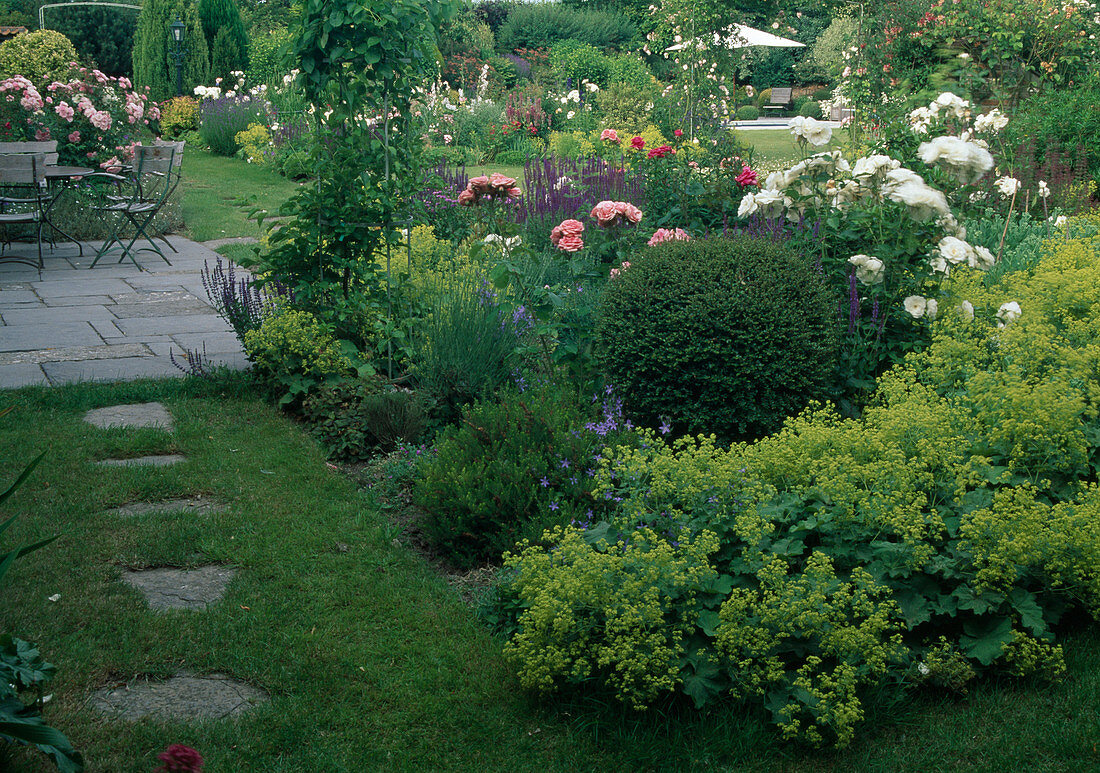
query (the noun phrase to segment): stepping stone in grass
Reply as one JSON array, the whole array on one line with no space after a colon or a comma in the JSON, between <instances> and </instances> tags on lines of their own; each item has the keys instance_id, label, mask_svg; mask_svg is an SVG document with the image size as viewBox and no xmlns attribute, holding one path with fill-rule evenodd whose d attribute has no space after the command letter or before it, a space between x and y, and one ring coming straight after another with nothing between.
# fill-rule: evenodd
<instances>
[{"instance_id":1,"label":"stepping stone in grass","mask_svg":"<svg viewBox=\"0 0 1100 773\"><path fill-rule=\"evenodd\" d=\"M129 721L136 721L148 716L156 719L183 722L206 719L221 719L243 713L270 699L265 691L221 674L197 676L184 671L165 681L138 680L128 685L101 689L92 696L92 705L101 712Z\"/></svg>"},{"instance_id":2,"label":"stepping stone in grass","mask_svg":"<svg viewBox=\"0 0 1100 773\"><path fill-rule=\"evenodd\" d=\"M128 570L123 572L122 580L142 593L150 607L155 610L182 609L203 609L221 599L229 583L235 574L235 570L224 566L213 565L192 569L161 568L136 571Z\"/></svg>"},{"instance_id":3,"label":"stepping stone in grass","mask_svg":"<svg viewBox=\"0 0 1100 773\"><path fill-rule=\"evenodd\" d=\"M101 428L123 427L132 428L160 428L168 432L172 432L173 426L172 417L161 403L157 402L116 405L88 411L85 415L85 421Z\"/></svg>"},{"instance_id":4,"label":"stepping stone in grass","mask_svg":"<svg viewBox=\"0 0 1100 773\"><path fill-rule=\"evenodd\" d=\"M186 457L178 454L168 454L164 455L154 455L122 459L108 459L97 462L100 466L115 467L161 466L166 466L185 461Z\"/></svg>"},{"instance_id":5,"label":"stepping stone in grass","mask_svg":"<svg viewBox=\"0 0 1100 773\"><path fill-rule=\"evenodd\" d=\"M203 515L223 511L228 508L226 504L216 499L201 496L189 498L181 498L156 502L136 502L121 506L108 511L111 514L124 517L131 517L140 515L153 514L181 513L189 515Z\"/></svg>"}]
</instances>

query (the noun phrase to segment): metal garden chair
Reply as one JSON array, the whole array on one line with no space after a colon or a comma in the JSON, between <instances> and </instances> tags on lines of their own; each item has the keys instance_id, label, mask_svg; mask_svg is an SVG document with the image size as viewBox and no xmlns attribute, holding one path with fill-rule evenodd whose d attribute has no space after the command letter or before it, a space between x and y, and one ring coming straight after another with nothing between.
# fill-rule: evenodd
<instances>
[{"instance_id":1,"label":"metal garden chair","mask_svg":"<svg viewBox=\"0 0 1100 773\"><path fill-rule=\"evenodd\" d=\"M4 245L10 245L12 241L5 232L8 225L33 224L37 245L37 260L16 255L7 256L2 259L31 265L41 271L43 266L42 247L43 205L46 191L45 166L36 154L0 154L0 225L5 227Z\"/></svg>"},{"instance_id":2,"label":"metal garden chair","mask_svg":"<svg viewBox=\"0 0 1100 773\"><path fill-rule=\"evenodd\" d=\"M120 263L127 257L140 268L135 257L135 252L154 251L170 266L170 261L154 239L159 239L173 251L178 251L163 235L152 233L150 227L176 190L181 178L183 142L152 145L135 146L133 165L128 175L101 173L89 175L86 181L99 186L103 191L95 208L113 220L111 234L99 250L91 266L117 247L121 248ZM134 250L134 244L143 237L151 246ZM134 229L128 242L122 232L129 225Z\"/></svg>"}]
</instances>

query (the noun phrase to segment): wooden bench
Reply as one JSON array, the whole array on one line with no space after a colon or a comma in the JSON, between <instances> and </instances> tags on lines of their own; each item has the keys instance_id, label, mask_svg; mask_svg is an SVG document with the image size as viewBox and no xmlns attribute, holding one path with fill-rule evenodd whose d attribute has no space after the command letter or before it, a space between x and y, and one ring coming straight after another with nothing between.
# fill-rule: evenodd
<instances>
[{"instance_id":1,"label":"wooden bench","mask_svg":"<svg viewBox=\"0 0 1100 773\"><path fill-rule=\"evenodd\" d=\"M763 111L770 111L787 110L790 106L792 102L792 88L788 87L772 87L770 97L768 104L762 105Z\"/></svg>"}]
</instances>

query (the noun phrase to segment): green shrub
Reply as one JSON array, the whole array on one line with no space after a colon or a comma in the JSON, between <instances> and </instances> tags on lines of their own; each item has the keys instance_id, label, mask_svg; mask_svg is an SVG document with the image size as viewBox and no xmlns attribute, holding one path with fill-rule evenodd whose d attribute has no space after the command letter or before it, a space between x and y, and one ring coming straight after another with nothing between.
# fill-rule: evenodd
<instances>
[{"instance_id":1,"label":"green shrub","mask_svg":"<svg viewBox=\"0 0 1100 773\"><path fill-rule=\"evenodd\" d=\"M596 94L596 100L602 119L602 124L620 131L637 133L652 123L650 116L653 104L653 90L645 83L620 82L611 83Z\"/></svg>"},{"instance_id":2,"label":"green shrub","mask_svg":"<svg viewBox=\"0 0 1100 773\"><path fill-rule=\"evenodd\" d=\"M505 150L496 154L495 163L504 166L523 166L531 154L529 151L519 150Z\"/></svg>"},{"instance_id":3,"label":"green shrub","mask_svg":"<svg viewBox=\"0 0 1100 773\"><path fill-rule=\"evenodd\" d=\"M736 115L737 120L746 121L750 121L758 119L760 115L760 111L755 105L743 105L737 109Z\"/></svg>"},{"instance_id":4,"label":"green shrub","mask_svg":"<svg viewBox=\"0 0 1100 773\"><path fill-rule=\"evenodd\" d=\"M557 385L548 385L521 393L506 389L497 399L477 402L464 411L461 424L443 429L436 444L436 453L423 472L415 492L416 503L426 511L423 525L426 536L453 564L464 568L488 561L495 562L520 539L535 539L550 525L566 522L586 498L585 487L590 488L592 479L584 468L593 467L592 456L602 443L599 434L575 431L584 419L580 400Z\"/></svg>"},{"instance_id":5,"label":"green shrub","mask_svg":"<svg viewBox=\"0 0 1100 773\"><path fill-rule=\"evenodd\" d=\"M755 438L778 428L784 420L827 392L836 356L836 309L828 291L810 263L784 245L769 240L740 237L665 243L636 257L620 276L610 282L602 298L595 336L597 357L611 383L621 390L630 413L638 420L654 427L665 416L681 431L715 433L724 438Z\"/></svg>"},{"instance_id":6,"label":"green shrub","mask_svg":"<svg viewBox=\"0 0 1100 773\"><path fill-rule=\"evenodd\" d=\"M579 88L580 82L589 81L603 87L608 84L611 73L610 59L596 48L588 44L573 40L568 40L557 43L551 48L549 62L554 78L561 83L566 83L571 78L574 88Z\"/></svg>"},{"instance_id":7,"label":"green shrub","mask_svg":"<svg viewBox=\"0 0 1100 773\"><path fill-rule=\"evenodd\" d=\"M647 88L652 92L656 84L656 80L643 60L637 54L621 54L608 57L608 85L619 84L633 85Z\"/></svg>"},{"instance_id":8,"label":"green shrub","mask_svg":"<svg viewBox=\"0 0 1100 773\"><path fill-rule=\"evenodd\" d=\"M479 398L484 398L508 382L516 362L514 351L518 340L510 324L504 320L487 283L481 283L472 277L455 277L427 290L432 299L430 313L411 343L414 373L417 385L436 403L436 412L444 422L456 419L463 406Z\"/></svg>"},{"instance_id":9,"label":"green shrub","mask_svg":"<svg viewBox=\"0 0 1100 773\"><path fill-rule=\"evenodd\" d=\"M62 34L53 30L44 29L18 35L0 44L0 77L5 78L21 75L38 85L47 84L55 80L67 81L72 62L78 61L78 55L72 43Z\"/></svg>"},{"instance_id":10,"label":"green shrub","mask_svg":"<svg viewBox=\"0 0 1100 773\"><path fill-rule=\"evenodd\" d=\"M682 439L669 446L651 435L641 446L605 450L595 494L620 503L606 522L558 529L506 559L491 614L509 639L504 652L525 687L547 693L571 685L611 692L623 703L641 708L676 691L703 705L730 697L754 702L768 710L785 738L844 746L855 738L869 693L900 703L913 688L939 686L959 693L980 672L1057 680L1066 670L1059 623L1100 615L1100 488L1100 444L1093 396L1100 391L1100 241L1089 235L1051 245L1032 272L1014 272L992 287L976 272L958 271L945 283L931 345L879 379L876 400L859 419L843 419L831 408L812 407L766 440L721 449L712 438ZM997 319L1006 302L1019 303L1019 317Z\"/></svg>"},{"instance_id":11,"label":"green shrub","mask_svg":"<svg viewBox=\"0 0 1100 773\"><path fill-rule=\"evenodd\" d=\"M812 95L812 99L819 102L822 101L832 99L833 95L833 90L830 88L824 87L826 88L820 88L814 91Z\"/></svg>"},{"instance_id":12,"label":"green shrub","mask_svg":"<svg viewBox=\"0 0 1100 773\"><path fill-rule=\"evenodd\" d=\"M579 11L551 3L521 3L509 14L506 22L500 27L497 37L500 49L509 53L518 49L537 49L549 47L560 41L573 40L589 44L600 49L622 49L637 36L634 24L620 14L608 11L592 10Z\"/></svg>"},{"instance_id":13,"label":"green shrub","mask_svg":"<svg viewBox=\"0 0 1100 773\"><path fill-rule=\"evenodd\" d=\"M161 116L159 123L161 131L165 137L176 140L185 132L198 130L199 118L199 103L192 97L184 96L171 99L161 104Z\"/></svg>"},{"instance_id":14,"label":"green shrub","mask_svg":"<svg viewBox=\"0 0 1100 773\"><path fill-rule=\"evenodd\" d=\"M310 312L293 309L281 301L265 316L259 328L245 332L242 343L257 373L280 392L280 404L287 404L303 398L315 387L327 380L347 374L356 367L333 335L332 328L319 320Z\"/></svg>"},{"instance_id":15,"label":"green shrub","mask_svg":"<svg viewBox=\"0 0 1100 773\"><path fill-rule=\"evenodd\" d=\"M808 100L797 110L797 115L813 118L817 120L821 120L823 116L820 105L816 101Z\"/></svg>"},{"instance_id":16,"label":"green shrub","mask_svg":"<svg viewBox=\"0 0 1100 773\"><path fill-rule=\"evenodd\" d=\"M366 378L322 387L304 401L303 414L311 432L326 448L334 460L365 461L380 452L393 451L399 444L412 442L421 436L427 427L428 410L421 396L408 390L384 389L377 378Z\"/></svg>"},{"instance_id":17,"label":"green shrub","mask_svg":"<svg viewBox=\"0 0 1100 773\"><path fill-rule=\"evenodd\" d=\"M287 47L292 36L284 26L260 35L255 35L248 41L248 67L246 71L247 82L251 84L270 84L281 81L286 72L283 63Z\"/></svg>"},{"instance_id":18,"label":"green shrub","mask_svg":"<svg viewBox=\"0 0 1100 773\"><path fill-rule=\"evenodd\" d=\"M764 105L769 104L771 98L772 90L771 88L765 88L757 93L756 102L756 106L762 109Z\"/></svg>"}]
</instances>

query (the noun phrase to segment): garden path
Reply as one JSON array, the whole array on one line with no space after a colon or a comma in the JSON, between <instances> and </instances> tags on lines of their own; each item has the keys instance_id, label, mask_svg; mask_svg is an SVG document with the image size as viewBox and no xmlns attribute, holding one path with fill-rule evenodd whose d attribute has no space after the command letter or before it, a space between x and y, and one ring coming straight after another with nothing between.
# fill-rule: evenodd
<instances>
[{"instance_id":1,"label":"garden path","mask_svg":"<svg viewBox=\"0 0 1100 773\"><path fill-rule=\"evenodd\" d=\"M184 375L170 360L170 353L184 363L183 349L205 351L210 362L244 369L248 363L232 329L207 302L199 270L219 257L210 247L172 235L171 241L179 253L169 253L170 267L153 253L140 253L138 259L145 270L109 257L90 269L96 245L86 244L81 258L75 245L61 245L46 254L42 273L28 265L4 261L0 255L0 388L15 388L28 385L49 385L88 380L123 380ZM15 250L29 255L34 248L17 244Z\"/></svg>"}]
</instances>

